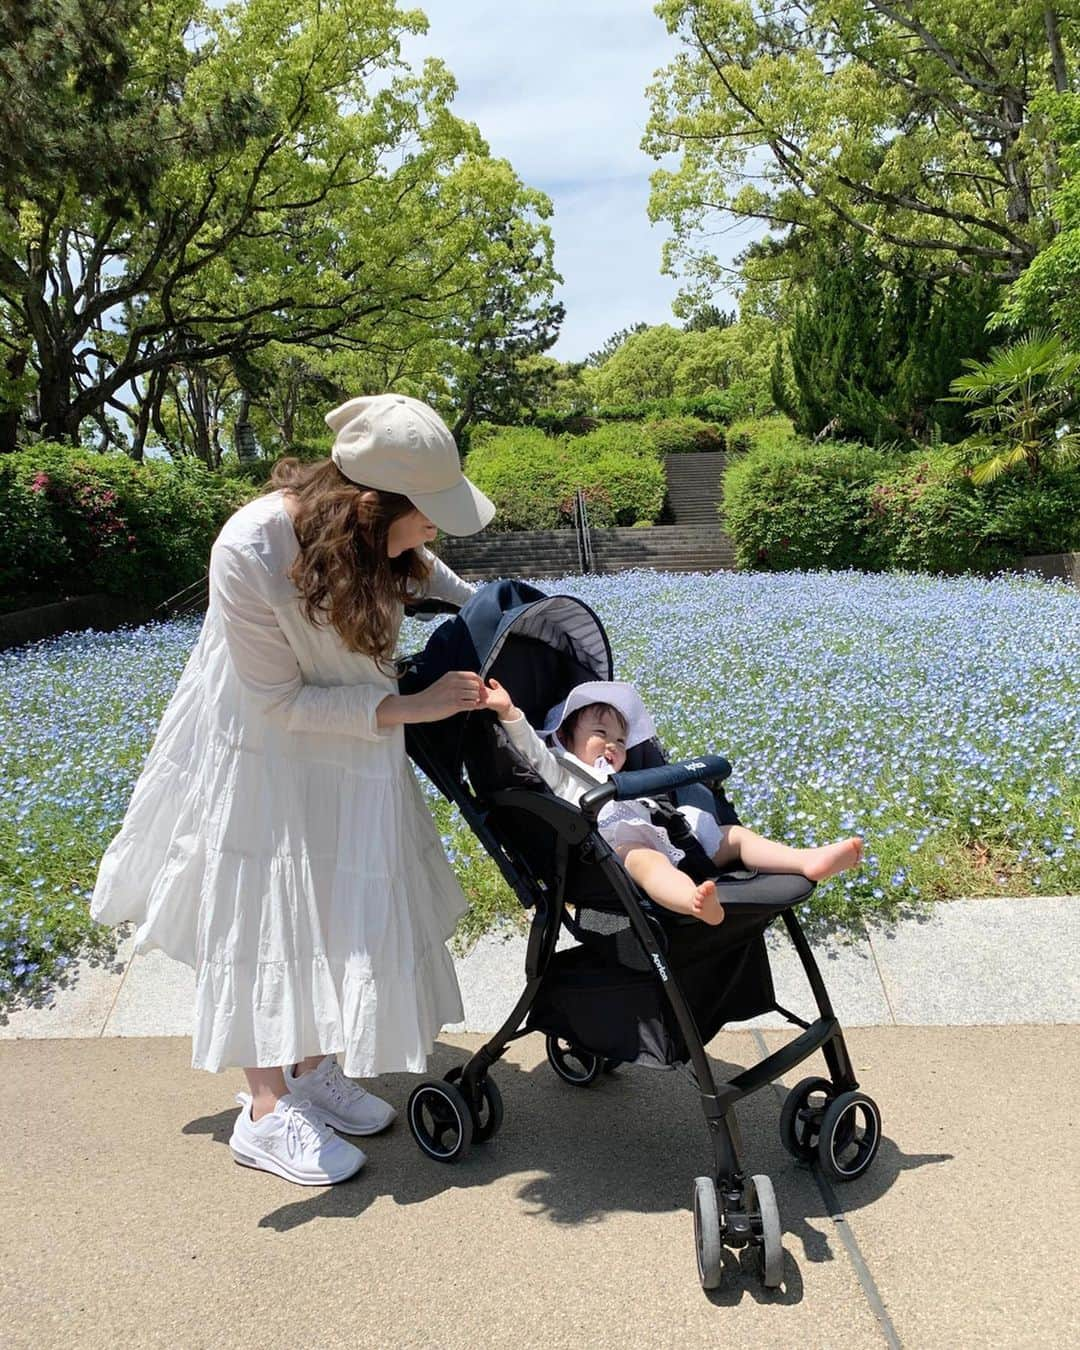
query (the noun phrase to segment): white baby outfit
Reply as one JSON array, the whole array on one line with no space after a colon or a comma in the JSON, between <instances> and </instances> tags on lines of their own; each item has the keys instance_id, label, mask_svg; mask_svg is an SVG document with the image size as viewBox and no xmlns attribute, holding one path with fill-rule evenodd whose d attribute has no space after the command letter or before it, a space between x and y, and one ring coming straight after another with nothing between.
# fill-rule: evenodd
<instances>
[{"instance_id":1,"label":"white baby outfit","mask_svg":"<svg viewBox=\"0 0 1080 1350\"><path fill-rule=\"evenodd\" d=\"M378 729L375 709L397 684L373 659L347 649L334 627L309 623L288 572L299 548L281 493L271 493L244 506L227 522L211 552L209 607L200 636L167 708L120 830L102 859L90 910L103 923L137 922L136 952L156 947L196 969L193 1066L206 1069L285 1066L313 1054L341 1053L345 1074L359 1078L396 1070L421 1071L440 1027L463 1016L456 976L445 942L467 906L405 753L402 726ZM434 566L424 593L462 604L473 589L425 551Z\"/></svg>"},{"instance_id":2,"label":"white baby outfit","mask_svg":"<svg viewBox=\"0 0 1080 1350\"><path fill-rule=\"evenodd\" d=\"M590 766L558 745L553 751L547 747L522 715L515 720L501 723L511 741L557 796L576 805L591 786L607 779L614 770L602 757ZM597 827L602 837L615 849L634 846L646 847L662 851L676 867L686 854L673 844L664 828L652 822L649 799L630 799L607 803L598 816ZM697 839L710 858L719 850L724 833L714 816L701 808L686 805L678 807Z\"/></svg>"}]
</instances>

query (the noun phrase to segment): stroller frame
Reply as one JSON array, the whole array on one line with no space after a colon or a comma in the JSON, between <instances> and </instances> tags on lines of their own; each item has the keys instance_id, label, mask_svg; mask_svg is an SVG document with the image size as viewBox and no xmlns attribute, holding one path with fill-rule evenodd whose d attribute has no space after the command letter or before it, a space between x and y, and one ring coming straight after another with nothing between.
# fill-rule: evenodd
<instances>
[{"instance_id":1,"label":"stroller frame","mask_svg":"<svg viewBox=\"0 0 1080 1350\"><path fill-rule=\"evenodd\" d=\"M779 1219L770 1178L745 1174L740 1158L742 1147L734 1106L821 1050L830 1076L805 1079L789 1092L780 1119L781 1140L796 1160L816 1164L835 1181L851 1180L867 1171L881 1141L880 1115L873 1100L861 1093L843 1035L814 954L791 903L776 906L797 953L817 1007L818 1017L809 1022L773 1001L773 1009L801 1032L791 1041L726 1082L717 1083L697 1022L663 947L663 929L645 913L641 891L596 828L598 813L617 793L612 779L590 790L576 807L548 792L502 787L479 798L433 754L425 753L424 725L409 727L408 752L441 793L458 806L464 818L525 907L533 909L525 960L526 986L500 1028L460 1067L451 1070L444 1080L427 1080L414 1090L408 1102L408 1125L422 1151L438 1161L453 1163L465 1157L472 1143L491 1139L502 1123L502 1099L489 1072L514 1041L539 1028L523 1025L540 992L563 926L580 936L567 910L571 849L598 867L653 969L685 1047L712 1147L712 1174L695 1180L694 1217L699 1278L707 1290L721 1283L724 1247L760 1247L764 1283L773 1288L782 1282L783 1261ZM554 831L556 842L551 885L529 875L527 865L511 857L487 821L491 810L520 810ZM701 782L726 806L722 784L731 767L719 756L704 756L686 765L664 765L664 792ZM548 1033L548 1059L560 1078L584 1088L609 1066L598 1054L571 1047L584 1072L570 1072ZM741 877L723 872L715 878L725 907L724 883Z\"/></svg>"}]
</instances>

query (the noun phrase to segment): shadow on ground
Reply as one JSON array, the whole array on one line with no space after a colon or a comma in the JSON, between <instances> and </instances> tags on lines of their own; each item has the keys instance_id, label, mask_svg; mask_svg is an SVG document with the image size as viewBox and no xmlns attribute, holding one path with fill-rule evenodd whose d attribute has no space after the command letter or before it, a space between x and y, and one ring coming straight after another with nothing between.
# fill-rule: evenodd
<instances>
[{"instance_id":1,"label":"shadow on ground","mask_svg":"<svg viewBox=\"0 0 1080 1350\"><path fill-rule=\"evenodd\" d=\"M515 1196L524 1214L557 1225L595 1225L614 1213L687 1213L687 1244L692 1243L691 1196L694 1176L711 1171L711 1152L696 1089L681 1073L622 1069L582 1089L560 1082L544 1061L529 1069L505 1058L493 1070L504 1099L505 1120L498 1137L486 1144L475 1144L467 1158L455 1165L439 1164L423 1156L409 1135L401 1113L388 1139L360 1141L370 1161L355 1180L330 1188L301 1193L263 1215L258 1226L284 1232L318 1219L354 1219L384 1195L400 1206L420 1205L445 1192L484 1188L521 1173ZM832 1217L809 1169L793 1160L780 1146L777 1126L782 1089L768 1087L739 1104L738 1112L746 1170L771 1174L777 1191L785 1237L785 1277L782 1289L768 1292L761 1285L756 1251L728 1252L725 1283L710 1297L721 1306L736 1302L747 1292L760 1301L781 1304L801 1301L802 1281L792 1239L811 1263L834 1259L829 1237L809 1222ZM886 1136L871 1172L854 1188L840 1188L843 1209L874 1204L903 1171L950 1161L950 1154L907 1154ZM231 1110L189 1121L183 1133L209 1135L226 1146L236 1113ZM388 1075L372 1086L401 1108L418 1080L410 1075ZM461 1049L439 1042L430 1060L430 1076L440 1076L467 1057ZM717 1079L726 1079L744 1067L712 1058Z\"/></svg>"}]
</instances>

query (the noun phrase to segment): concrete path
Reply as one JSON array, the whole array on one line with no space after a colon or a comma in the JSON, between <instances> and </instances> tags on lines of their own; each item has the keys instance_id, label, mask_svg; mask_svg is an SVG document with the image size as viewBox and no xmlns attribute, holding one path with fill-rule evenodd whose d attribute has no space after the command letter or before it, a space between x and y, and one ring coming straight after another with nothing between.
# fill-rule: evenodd
<instances>
[{"instance_id":1,"label":"concrete path","mask_svg":"<svg viewBox=\"0 0 1080 1350\"><path fill-rule=\"evenodd\" d=\"M290 1350L421 1347L443 1350L667 1347L742 1350L865 1350L901 1346L908 1350L1044 1350L1076 1344L1080 1200L1074 1154L1080 1031L1077 1027L879 1027L852 1031L848 1043L863 1085L881 1104L886 1138L865 1178L835 1192L782 1152L776 1130L781 1090L766 1088L739 1106L747 1167L773 1178L784 1228L785 1269L782 1289L764 1292L749 1253L729 1259L721 1289L707 1297L697 1284L690 1207L693 1176L709 1168L709 1149L696 1095L680 1074L621 1071L581 1091L554 1079L537 1036L517 1042L494 1071L507 1107L503 1130L455 1168L424 1160L400 1120L388 1135L363 1142L370 1161L359 1177L337 1188L306 1190L232 1164L226 1148L238 1075L195 1074L182 1039L13 1040L0 1044L0 1080L4 1085L4 1154L0 1188L0 1341L7 1350L136 1347ZM754 1060L782 1035L767 1031L721 1033L709 1048L722 1076ZM462 1060L480 1037L443 1035L430 1067L438 1075ZM400 1108L415 1079L392 1074L376 1086Z\"/></svg>"},{"instance_id":2,"label":"concrete path","mask_svg":"<svg viewBox=\"0 0 1080 1350\"><path fill-rule=\"evenodd\" d=\"M1080 897L974 899L938 904L922 917L868 930L858 941L815 943L819 962L837 1013L843 1026L1049 1024L1080 1023ZM128 938L110 966L83 963L49 1006L24 1008L0 1017L0 1039L191 1035L192 971L157 952L132 957ZM447 1031L490 1031L499 1027L523 988L525 938L516 935L484 937L457 965L464 998L465 1020ZM778 1001L795 1012L813 1012L799 960L783 932L769 934ZM775 1015L747 1025L783 1027L785 1022Z\"/></svg>"},{"instance_id":3,"label":"concrete path","mask_svg":"<svg viewBox=\"0 0 1080 1350\"><path fill-rule=\"evenodd\" d=\"M1080 898L958 901L846 945L826 941L817 950L861 1084L881 1105L885 1137L876 1163L858 1183L836 1188L783 1152L776 1127L784 1086L770 1085L738 1105L746 1168L774 1179L784 1232L784 1286L765 1292L752 1253L729 1254L723 1286L707 1297L697 1284L690 1205L693 1177L711 1166L697 1094L680 1074L622 1070L581 1091L554 1078L538 1036L517 1041L493 1071L507 1107L504 1129L455 1168L425 1160L400 1120L386 1136L363 1142L370 1161L359 1177L339 1187L306 1190L232 1164L226 1149L241 1075L190 1072L191 972L156 953L130 958L130 938L112 967L84 965L50 1007L21 1009L0 1026L5 1142L0 1178L0 1344L7 1350L134 1347L302 1350L650 1347L843 1350L1044 1350L1078 1343L1075 1291L1080 1285L1080 1183L1075 1162L1080 1039ZM443 1032L430 1063L433 1076L461 1062L502 1019L521 990L524 941L489 937L459 962L469 1031ZM792 1034L763 1021L718 1035L709 1047L721 1079L767 1054ZM772 961L781 1003L811 1012L796 956L778 935ZM389 1074L371 1086L402 1109L417 1078ZM813 1059L785 1081L821 1070Z\"/></svg>"}]
</instances>

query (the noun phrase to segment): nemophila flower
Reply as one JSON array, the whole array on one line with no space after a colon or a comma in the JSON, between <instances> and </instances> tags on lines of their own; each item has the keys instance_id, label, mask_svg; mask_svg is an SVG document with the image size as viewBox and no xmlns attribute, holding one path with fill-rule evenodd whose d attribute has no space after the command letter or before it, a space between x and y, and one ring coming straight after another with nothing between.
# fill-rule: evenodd
<instances>
[{"instance_id":1,"label":"nemophila flower","mask_svg":"<svg viewBox=\"0 0 1080 1350\"><path fill-rule=\"evenodd\" d=\"M868 841L865 867L818 887L810 904L814 912L851 916L917 896L950 896L983 884L1023 891L1080 889L1080 855L1075 826L1080 778L1080 599L1068 588L1025 579L991 580L823 573L686 575L636 572L540 582L541 590L576 594L598 613L612 641L617 676L637 684L674 759L716 750L734 765L727 793L748 826L801 845L859 833ZM86 908L100 854L118 827L165 705L191 652L199 624L185 621L108 634L80 633L0 654L0 981L5 997L36 988L94 933ZM420 782L463 878L487 865L478 843L430 782ZM422 648L433 628L409 620L402 629L401 652Z\"/></svg>"}]
</instances>

